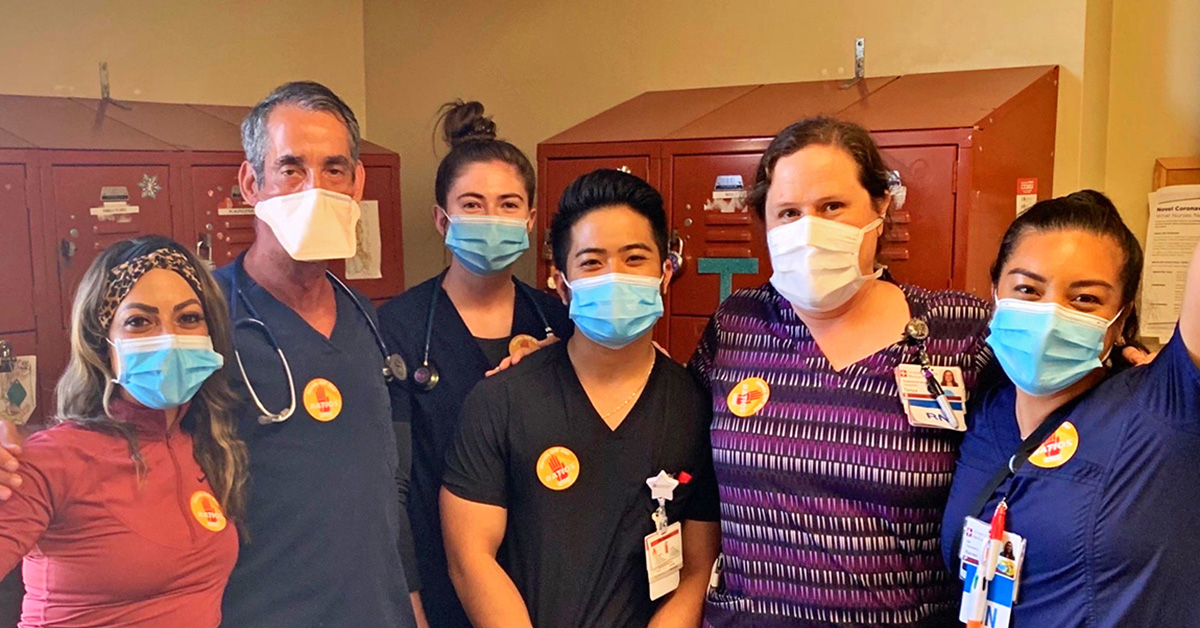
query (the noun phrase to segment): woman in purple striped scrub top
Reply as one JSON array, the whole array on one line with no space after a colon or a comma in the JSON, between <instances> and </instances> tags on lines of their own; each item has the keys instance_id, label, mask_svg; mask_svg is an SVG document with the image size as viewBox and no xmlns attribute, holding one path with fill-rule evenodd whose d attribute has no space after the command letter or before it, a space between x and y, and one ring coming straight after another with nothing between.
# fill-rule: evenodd
<instances>
[{"instance_id":1,"label":"woman in purple striped scrub top","mask_svg":"<svg viewBox=\"0 0 1200 628\"><path fill-rule=\"evenodd\" d=\"M899 364L916 362L915 349L902 341L907 323L916 317L929 326L926 350L933 366L960 368L958 382L970 389L992 357L984 341L990 306L966 293L927 290L893 282L874 261L891 202L886 164L873 140L862 127L829 118L811 118L792 125L778 135L763 155L749 203L765 221L774 275L767 285L733 293L716 311L689 366L712 391L714 418L711 434L721 499L723 567L722 584L709 595L705 622L714 628L757 627L954 626L957 583L942 564L938 535L955 464L959 432L911 426L899 398L894 371Z\"/></svg>"}]
</instances>

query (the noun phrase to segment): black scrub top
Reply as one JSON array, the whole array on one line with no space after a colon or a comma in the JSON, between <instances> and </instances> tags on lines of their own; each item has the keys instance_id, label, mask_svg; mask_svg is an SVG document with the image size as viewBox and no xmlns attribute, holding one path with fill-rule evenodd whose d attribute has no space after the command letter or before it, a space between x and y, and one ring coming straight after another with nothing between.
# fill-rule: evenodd
<instances>
[{"instance_id":1,"label":"black scrub top","mask_svg":"<svg viewBox=\"0 0 1200 628\"><path fill-rule=\"evenodd\" d=\"M559 343L524 359L520 364L481 383L464 401L460 432L446 460L445 487L465 500L505 507L508 517L505 537L497 558L524 597L534 628L645 628L659 603L650 600L642 539L655 530L651 515L657 506L645 481L663 471L689 480L676 488L667 508L668 520L717 521L720 503L713 474L709 429L712 408L708 395L684 368L659 352L645 389L616 431L609 428L592 406L567 355L567 343ZM566 466L565 478L576 478L570 486L553 488L542 479Z\"/></svg>"},{"instance_id":2,"label":"black scrub top","mask_svg":"<svg viewBox=\"0 0 1200 628\"><path fill-rule=\"evenodd\" d=\"M420 391L406 380L403 385L391 387L392 412L399 438L403 438L403 425L411 424L412 455L411 484L401 487L402 494L407 488L407 505L415 548L417 574L410 575L410 588L421 590L423 606L433 628L471 628L449 578L443 546L437 497L440 487L446 453L457 430L461 404L471 390L499 360L487 358L477 339L473 337L441 285L441 275L415 286L380 307L381 331L389 348L403 358L410 374L422 364L426 328L432 291L439 290L429 353L431 362L439 371L440 381L432 391ZM517 288L511 334L526 334L540 340L545 337L545 326L539 308L559 339L568 339L573 330L566 308L558 299L536 290L514 279Z\"/></svg>"},{"instance_id":3,"label":"black scrub top","mask_svg":"<svg viewBox=\"0 0 1200 628\"><path fill-rule=\"evenodd\" d=\"M235 322L254 316L241 297L245 297L273 333L290 366L298 405L287 421L261 426L258 421L261 412L251 400L236 364L226 365L233 387L243 400L235 410L239 433L249 449L250 471L246 526L250 541L244 542L224 595L222 625L237 628L342 626L393 628L416 625L397 546L400 528L395 481L398 461L387 387L382 374L383 358L366 316L374 316L374 309L363 294L351 295L334 285L337 319L328 339L249 277L240 259L214 273L228 299ZM235 328L234 342L254 389L267 409L277 412L289 405L288 379L279 358L260 327L242 324Z\"/></svg>"}]
</instances>

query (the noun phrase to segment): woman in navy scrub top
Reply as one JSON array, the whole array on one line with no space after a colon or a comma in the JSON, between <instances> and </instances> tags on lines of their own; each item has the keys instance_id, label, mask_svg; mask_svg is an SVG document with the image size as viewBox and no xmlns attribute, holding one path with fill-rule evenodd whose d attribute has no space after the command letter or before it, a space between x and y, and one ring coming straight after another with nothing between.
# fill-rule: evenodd
<instances>
[{"instance_id":1,"label":"woman in navy scrub top","mask_svg":"<svg viewBox=\"0 0 1200 628\"><path fill-rule=\"evenodd\" d=\"M442 160L436 174L434 222L454 257L441 274L407 291L379 308L381 330L389 346L407 363L408 377L398 386L390 386L397 439L407 439L411 430L413 456L411 486L400 480L402 497L406 491L415 548L400 548L410 565L415 551L416 573L408 568L410 588L419 589L430 627L437 628L469 628L470 624L458 600L447 572L437 501L446 454L456 432L461 404L472 388L519 344L548 341L547 327L561 340L569 336L573 327L561 302L513 278L512 265L527 247L536 216L534 207L535 171L528 159L511 143L496 139L496 127L478 102L446 104L442 118L443 137L451 150ZM438 380L434 386L423 385L429 372L416 372L425 366L425 355Z\"/></svg>"},{"instance_id":2,"label":"woman in navy scrub top","mask_svg":"<svg viewBox=\"0 0 1200 628\"><path fill-rule=\"evenodd\" d=\"M1137 334L1135 305L1142 268L1142 250L1110 201L1098 192L1085 191L1037 204L1009 226L992 272L997 305L988 340L1010 380L981 394L961 450L943 526L943 550L952 569L958 571L956 540L968 515L989 521L1002 497L1007 503L1007 530L1028 540L1011 626L1022 628L1200 626L1200 247L1191 261L1179 322L1170 340L1150 364L1122 369L1105 361L1113 345ZM1026 437L1035 451L991 492L988 486ZM1044 440L1034 435L1044 421L1055 430Z\"/></svg>"}]
</instances>

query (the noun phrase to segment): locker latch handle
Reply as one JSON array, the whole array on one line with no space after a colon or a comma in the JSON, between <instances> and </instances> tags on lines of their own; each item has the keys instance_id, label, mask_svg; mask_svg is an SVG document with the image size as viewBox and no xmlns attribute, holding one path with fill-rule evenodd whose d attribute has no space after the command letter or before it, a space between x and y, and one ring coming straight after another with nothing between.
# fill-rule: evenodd
<instances>
[{"instance_id":1,"label":"locker latch handle","mask_svg":"<svg viewBox=\"0 0 1200 628\"><path fill-rule=\"evenodd\" d=\"M203 233L198 236L195 251L196 257L210 270L214 268L212 244L212 236L208 233ZM207 250L207 255L202 253L202 249Z\"/></svg>"},{"instance_id":2,"label":"locker latch handle","mask_svg":"<svg viewBox=\"0 0 1200 628\"><path fill-rule=\"evenodd\" d=\"M16 359L13 355L12 348L9 342L5 340L0 340L0 373L7 373L12 372L15 367Z\"/></svg>"},{"instance_id":3,"label":"locker latch handle","mask_svg":"<svg viewBox=\"0 0 1200 628\"><path fill-rule=\"evenodd\" d=\"M69 260L76 255L78 247L76 243L70 239L64 238L61 242L60 247L61 253L63 257Z\"/></svg>"},{"instance_id":4,"label":"locker latch handle","mask_svg":"<svg viewBox=\"0 0 1200 628\"><path fill-rule=\"evenodd\" d=\"M684 253L684 239L679 235L678 230L672 230L668 248L668 260L671 265L673 274L672 282L677 278L683 269L685 260Z\"/></svg>"}]
</instances>

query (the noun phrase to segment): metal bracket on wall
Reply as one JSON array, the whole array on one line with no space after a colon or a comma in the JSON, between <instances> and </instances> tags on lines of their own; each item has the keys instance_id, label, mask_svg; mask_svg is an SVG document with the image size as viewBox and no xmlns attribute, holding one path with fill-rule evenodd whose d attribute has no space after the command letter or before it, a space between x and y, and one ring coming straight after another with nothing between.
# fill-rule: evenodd
<instances>
[{"instance_id":1,"label":"metal bracket on wall","mask_svg":"<svg viewBox=\"0 0 1200 628\"><path fill-rule=\"evenodd\" d=\"M108 66L106 61L99 62L99 77L101 93L101 106L98 111L98 120L103 116L104 106L110 104L126 110L132 110L130 106L118 102L112 99L110 93L110 85L108 73Z\"/></svg>"},{"instance_id":2,"label":"metal bracket on wall","mask_svg":"<svg viewBox=\"0 0 1200 628\"><path fill-rule=\"evenodd\" d=\"M847 89L861 83L865 77L865 38L858 38L855 42L855 74L854 78L847 81L840 86L841 89Z\"/></svg>"}]
</instances>

